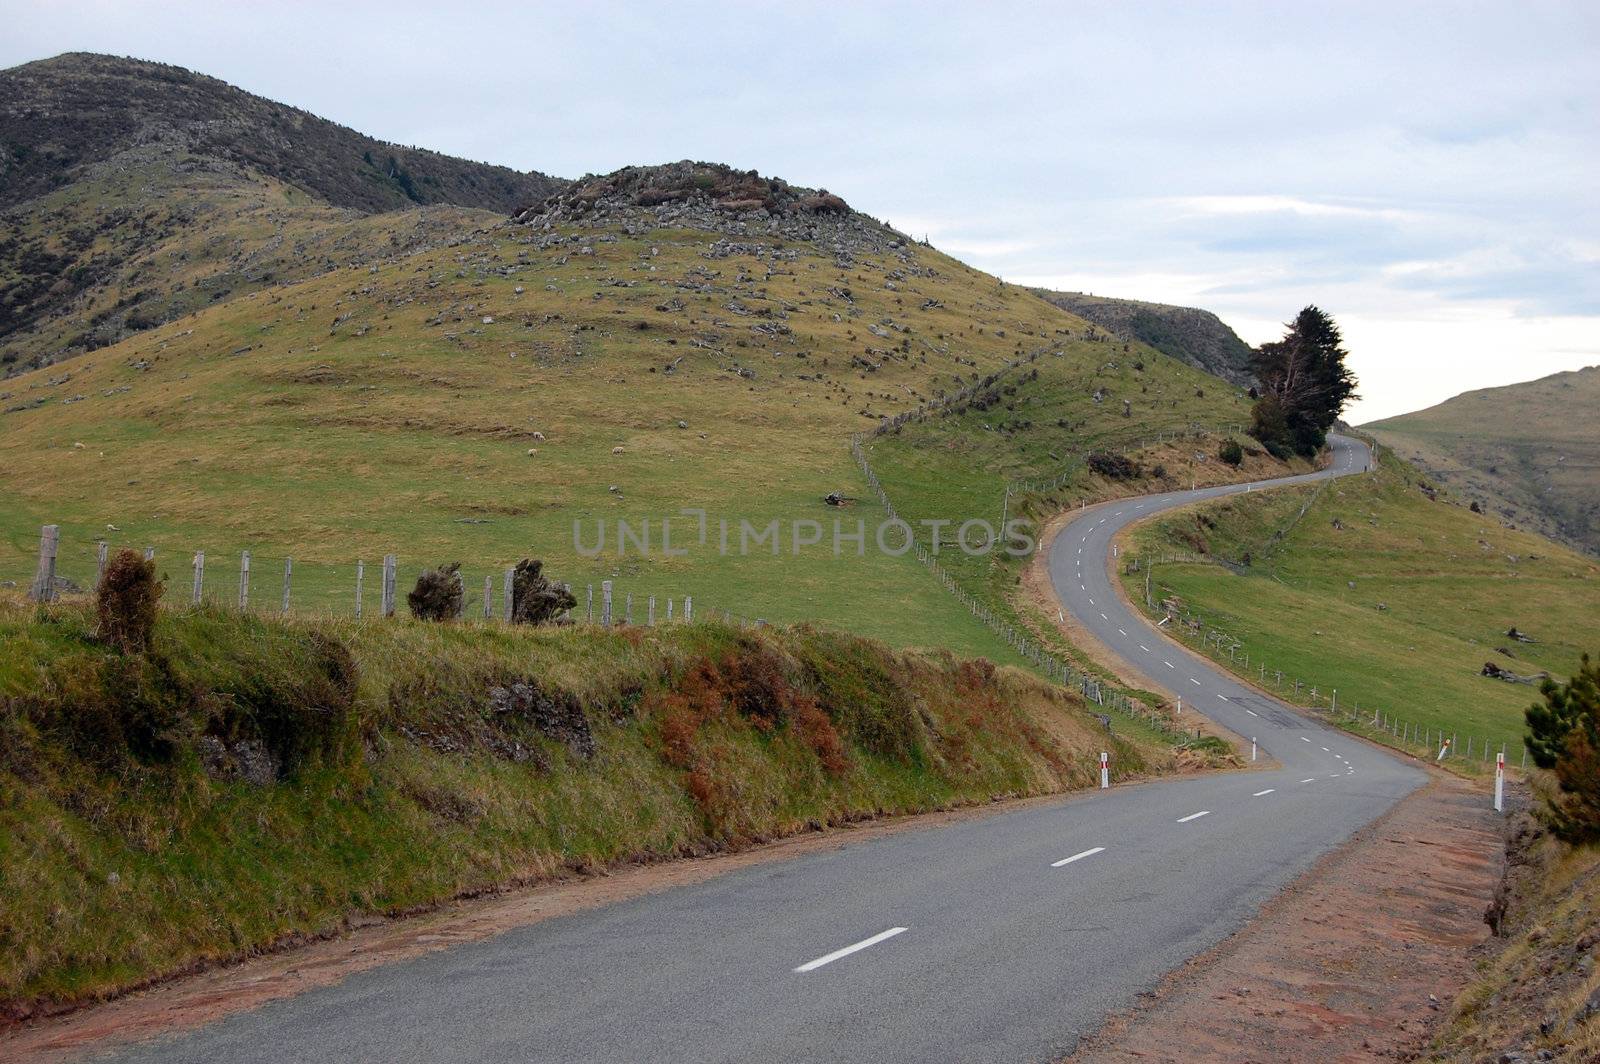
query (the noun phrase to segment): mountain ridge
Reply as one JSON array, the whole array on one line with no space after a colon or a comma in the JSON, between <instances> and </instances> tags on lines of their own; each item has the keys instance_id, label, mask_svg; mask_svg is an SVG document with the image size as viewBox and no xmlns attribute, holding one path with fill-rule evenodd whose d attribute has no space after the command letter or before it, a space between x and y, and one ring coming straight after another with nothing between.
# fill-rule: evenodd
<instances>
[{"instance_id":1,"label":"mountain ridge","mask_svg":"<svg viewBox=\"0 0 1600 1064\"><path fill-rule=\"evenodd\" d=\"M1250 364L1251 348L1214 313L1198 308L1082 293L1035 289L1042 298L1125 339L1138 340L1188 364L1243 388L1256 384Z\"/></svg>"}]
</instances>

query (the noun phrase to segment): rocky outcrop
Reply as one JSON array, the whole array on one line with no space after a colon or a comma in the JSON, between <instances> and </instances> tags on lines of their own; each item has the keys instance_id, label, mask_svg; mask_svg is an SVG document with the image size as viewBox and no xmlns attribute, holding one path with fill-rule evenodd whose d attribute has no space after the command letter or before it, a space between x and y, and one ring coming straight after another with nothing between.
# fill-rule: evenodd
<instances>
[{"instance_id":1,"label":"rocky outcrop","mask_svg":"<svg viewBox=\"0 0 1600 1064\"><path fill-rule=\"evenodd\" d=\"M635 235L671 228L720 233L731 239L713 245L714 256L764 254L772 249L773 240L804 242L834 253L844 267L855 254L899 253L908 259L914 246L909 237L849 207L843 199L829 192L790 185L786 181L723 165L685 160L660 166L626 168L607 175L590 175L513 216L516 223L549 231L574 225Z\"/></svg>"}]
</instances>

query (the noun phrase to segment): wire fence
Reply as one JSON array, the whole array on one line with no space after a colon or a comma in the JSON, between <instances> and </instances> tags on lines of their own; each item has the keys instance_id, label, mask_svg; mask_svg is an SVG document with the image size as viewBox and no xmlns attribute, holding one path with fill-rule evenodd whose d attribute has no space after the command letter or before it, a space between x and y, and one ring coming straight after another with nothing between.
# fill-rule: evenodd
<instances>
[{"instance_id":1,"label":"wire fence","mask_svg":"<svg viewBox=\"0 0 1600 1064\"><path fill-rule=\"evenodd\" d=\"M1143 603L1148 614L1159 619L1158 626L1232 671L1256 679L1257 685L1349 729L1421 757L1484 768L1492 768L1496 754L1507 754L1508 743L1480 734L1461 735L1457 729L1416 722L1379 707L1363 707L1354 699L1340 700L1337 688L1275 668L1259 651L1253 657L1245 642L1187 609L1176 606L1172 598L1157 596L1161 586L1155 582L1154 571L1158 565L1221 565L1234 570L1243 569L1211 556L1177 551L1126 558L1127 571L1144 573ZM1527 749L1521 749L1521 768L1527 770ZM1302 518L1314 499L1299 511Z\"/></svg>"},{"instance_id":2,"label":"wire fence","mask_svg":"<svg viewBox=\"0 0 1600 1064\"><path fill-rule=\"evenodd\" d=\"M28 597L37 602L51 602L95 592L112 557L126 549L155 562L167 589L164 599L168 607L219 607L260 614L295 614L366 619L389 617L407 611L406 593L431 566L405 561L394 553L342 563L302 560L290 555L248 549L218 553L143 546L111 537L63 537L59 525L45 525L41 531L33 574L26 584ZM577 602L560 616L562 622L610 625L642 625L695 620L696 606L693 594L627 588L607 580L579 585L563 584ZM456 572L460 594L459 620L512 621L514 565L464 566ZM765 622L722 610L709 613L703 604L699 612L748 626ZM16 572L16 551L11 552L5 572ZM3 583L22 586L14 576Z\"/></svg>"},{"instance_id":3,"label":"wire fence","mask_svg":"<svg viewBox=\"0 0 1600 1064\"><path fill-rule=\"evenodd\" d=\"M890 520L902 521L914 548L914 556L940 584L951 595L977 619L1050 680L1079 691L1087 701L1114 709L1175 737L1188 737L1188 733L1179 729L1170 716L1066 663L1042 645L1031 631L1021 627L979 597L965 590L931 550L918 540L912 523L903 521L868 458L863 441L876 432L857 434L851 441L851 451L867 483ZM1149 445L1143 441L1157 437L1142 437L1126 445L1131 449Z\"/></svg>"}]
</instances>

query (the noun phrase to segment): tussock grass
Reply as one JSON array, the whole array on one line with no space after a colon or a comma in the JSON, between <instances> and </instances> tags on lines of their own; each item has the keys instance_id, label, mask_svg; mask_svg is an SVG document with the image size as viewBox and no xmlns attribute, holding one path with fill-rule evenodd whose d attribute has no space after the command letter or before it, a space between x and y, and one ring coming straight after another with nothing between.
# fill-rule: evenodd
<instances>
[{"instance_id":1,"label":"tussock grass","mask_svg":"<svg viewBox=\"0 0 1600 1064\"><path fill-rule=\"evenodd\" d=\"M1099 750L1109 742L1119 775L1170 769L1171 749L1136 737L1109 737L1077 698L1017 670L939 653L908 652L825 629L682 624L652 629L509 629L463 624L265 618L212 609L162 611L148 654L121 654L97 639L92 612L81 606L32 607L13 599L0 602L0 998L10 1016L114 993L167 973L335 930L363 913L399 913L455 896L617 863L703 853L841 822L1093 786Z\"/></svg>"}]
</instances>

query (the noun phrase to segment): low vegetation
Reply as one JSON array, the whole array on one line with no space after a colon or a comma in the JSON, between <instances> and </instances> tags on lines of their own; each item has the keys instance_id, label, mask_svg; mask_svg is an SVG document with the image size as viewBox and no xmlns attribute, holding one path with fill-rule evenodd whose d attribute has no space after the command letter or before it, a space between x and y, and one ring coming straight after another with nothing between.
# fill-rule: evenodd
<instances>
[{"instance_id":1,"label":"low vegetation","mask_svg":"<svg viewBox=\"0 0 1600 1064\"><path fill-rule=\"evenodd\" d=\"M1507 871L1487 916L1499 948L1481 961L1479 977L1460 994L1432 1047L1420 1058L1433 1064L1477 1064L1481 1062L1587 1064L1600 1058L1600 846L1563 844L1526 813L1516 813L1508 824Z\"/></svg>"},{"instance_id":2,"label":"low vegetation","mask_svg":"<svg viewBox=\"0 0 1600 1064\"><path fill-rule=\"evenodd\" d=\"M197 964L243 955L298 936L335 933L360 914L403 912L441 899L620 862L696 854L847 821L1093 786L1099 750L1109 748L1119 777L1164 771L1177 759L1171 746L1134 735L1111 735L1076 697L1015 670L937 653L897 652L877 643L812 627L744 629L708 623L616 629L265 618L211 607L161 611L144 650L116 641L87 605L36 606L0 599L0 957L0 1001L10 1017L109 994Z\"/></svg>"}]
</instances>

